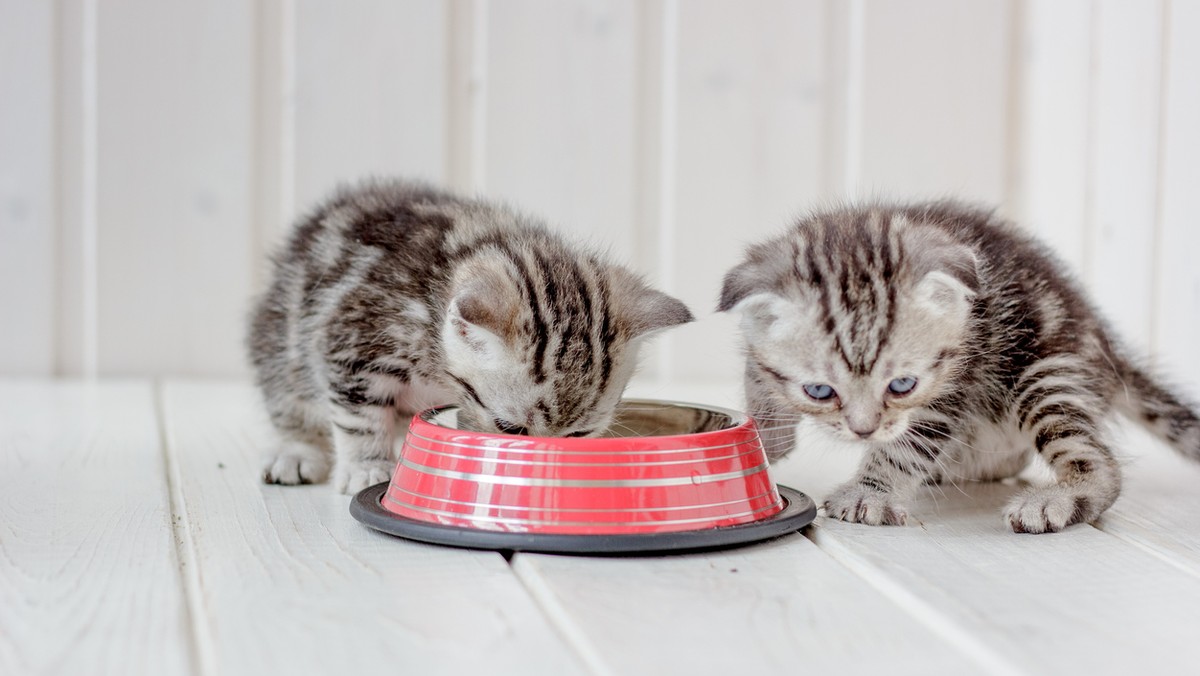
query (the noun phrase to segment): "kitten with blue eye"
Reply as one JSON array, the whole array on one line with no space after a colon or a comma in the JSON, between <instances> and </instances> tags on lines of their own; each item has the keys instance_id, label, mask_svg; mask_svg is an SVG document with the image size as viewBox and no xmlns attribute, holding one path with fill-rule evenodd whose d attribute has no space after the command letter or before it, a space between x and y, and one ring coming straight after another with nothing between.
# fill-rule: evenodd
<instances>
[{"instance_id":1,"label":"kitten with blue eye","mask_svg":"<svg viewBox=\"0 0 1200 676\"><path fill-rule=\"evenodd\" d=\"M634 369L639 345L651 333L693 320L683 303L649 287L636 275L594 253L568 244L534 219L498 205L460 197L417 183L379 180L341 189L299 221L286 245L275 256L272 282L253 309L247 347L269 415L283 440L269 455L263 476L266 483L294 484L324 482L332 469L336 488L348 494L390 478L394 440L402 436L413 413L435 404L458 403L460 426L477 430L544 436L589 436L601 433L610 423L621 394Z\"/></svg>"},{"instance_id":2,"label":"kitten with blue eye","mask_svg":"<svg viewBox=\"0 0 1200 676\"><path fill-rule=\"evenodd\" d=\"M1005 521L1014 532L1043 533L1094 520L1118 498L1122 477L1103 423L1114 410L1138 421L1187 456L1200 461L1200 418L1179 396L1136 366L1060 263L1042 246L986 211L949 201L909 205L878 204L830 209L804 217L785 234L750 248L744 261L726 275L719 308L739 312L746 350L745 379L747 406L759 421L769 457L776 459L793 449L796 419L803 417L838 437L864 444L866 453L855 478L837 488L822 505L829 517L871 525L906 523L905 499L922 483L998 479L1017 475L1037 453L1047 462L1057 482L1021 490L1004 509Z\"/></svg>"}]
</instances>

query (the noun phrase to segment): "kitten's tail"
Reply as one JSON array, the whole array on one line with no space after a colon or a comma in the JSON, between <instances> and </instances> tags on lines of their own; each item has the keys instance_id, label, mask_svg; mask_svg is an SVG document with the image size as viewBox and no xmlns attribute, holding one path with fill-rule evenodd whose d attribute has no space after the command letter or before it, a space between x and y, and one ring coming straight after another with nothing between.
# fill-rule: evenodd
<instances>
[{"instance_id":1,"label":"kitten's tail","mask_svg":"<svg viewBox=\"0 0 1200 676\"><path fill-rule=\"evenodd\" d=\"M1124 414L1137 421L1157 436L1172 445L1182 454L1200 463L1200 416L1194 406L1143 370L1122 358L1115 365L1124 388L1118 395L1119 408Z\"/></svg>"}]
</instances>

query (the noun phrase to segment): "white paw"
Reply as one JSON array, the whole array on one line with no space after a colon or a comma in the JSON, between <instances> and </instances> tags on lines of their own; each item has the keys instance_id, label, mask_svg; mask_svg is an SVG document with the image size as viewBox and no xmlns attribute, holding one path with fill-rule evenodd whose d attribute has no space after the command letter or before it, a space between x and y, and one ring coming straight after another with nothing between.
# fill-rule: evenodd
<instances>
[{"instance_id":1,"label":"white paw","mask_svg":"<svg viewBox=\"0 0 1200 676\"><path fill-rule=\"evenodd\" d=\"M905 525L907 520L907 509L894 499L892 495L864 486L855 480L839 486L825 501L823 507L827 516L846 521L874 525Z\"/></svg>"},{"instance_id":2,"label":"white paw","mask_svg":"<svg viewBox=\"0 0 1200 676\"><path fill-rule=\"evenodd\" d=\"M340 492L352 495L369 486L379 483L389 481L396 464L395 460L370 460L350 463L339 463L335 471L334 478L335 485Z\"/></svg>"},{"instance_id":3,"label":"white paw","mask_svg":"<svg viewBox=\"0 0 1200 676\"><path fill-rule=\"evenodd\" d=\"M281 443L276 451L268 455L263 470L263 483L294 485L301 484L321 483L328 478L331 466L331 453L303 443L289 441Z\"/></svg>"},{"instance_id":4,"label":"white paw","mask_svg":"<svg viewBox=\"0 0 1200 676\"><path fill-rule=\"evenodd\" d=\"M1028 488L1015 495L1009 502L1004 511L1005 518L1010 528L1017 533L1037 533L1056 532L1092 516L1090 511L1099 499L1090 499L1078 490L1057 485Z\"/></svg>"}]
</instances>

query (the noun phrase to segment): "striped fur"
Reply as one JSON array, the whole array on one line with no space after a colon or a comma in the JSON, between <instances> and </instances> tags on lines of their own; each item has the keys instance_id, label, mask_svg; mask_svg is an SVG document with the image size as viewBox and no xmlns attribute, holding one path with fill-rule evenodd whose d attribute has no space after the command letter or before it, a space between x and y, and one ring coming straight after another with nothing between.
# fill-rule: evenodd
<instances>
[{"instance_id":1,"label":"striped fur","mask_svg":"<svg viewBox=\"0 0 1200 676\"><path fill-rule=\"evenodd\" d=\"M531 218L501 206L457 197L422 185L396 181L373 181L340 190L301 220L275 260L272 285L255 305L247 344L269 414L284 441L268 460L264 480L291 484L323 481L333 466L337 488L348 493L389 477L392 448L413 412L439 403L459 403L460 421L474 428L549 436L596 434L607 426L635 363L639 340L654 331L691 320L691 314L679 301L647 287L636 275L589 252L572 247Z\"/></svg>"},{"instance_id":2,"label":"striped fur","mask_svg":"<svg viewBox=\"0 0 1200 676\"><path fill-rule=\"evenodd\" d=\"M834 434L868 446L859 474L829 497L823 506L831 517L872 524L905 522L905 497L921 483L1004 478L1020 472L1036 452L1051 466L1058 483L1024 490L1005 509L1006 522L1017 532L1048 532L1097 518L1119 495L1121 476L1103 423L1114 410L1138 420L1189 457L1200 460L1200 423L1194 408L1131 362L1088 300L1046 249L986 211L948 201L913 205L876 204L826 210L804 218L782 236L750 248L745 261L727 274L719 309L740 311L746 347L747 408L759 419L769 455L778 459L794 446L794 423L802 416ZM804 385L829 385L836 394L820 401L806 393ZM890 382L915 377L917 385L909 392L891 392Z\"/></svg>"}]
</instances>

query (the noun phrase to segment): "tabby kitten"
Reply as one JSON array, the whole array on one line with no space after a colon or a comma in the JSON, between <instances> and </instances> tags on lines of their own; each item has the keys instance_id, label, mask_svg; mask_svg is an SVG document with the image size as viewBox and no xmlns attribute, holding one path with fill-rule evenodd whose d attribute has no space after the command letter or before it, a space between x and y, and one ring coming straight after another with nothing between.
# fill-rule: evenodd
<instances>
[{"instance_id":1,"label":"tabby kitten","mask_svg":"<svg viewBox=\"0 0 1200 676\"><path fill-rule=\"evenodd\" d=\"M1136 419L1191 458L1200 460L1200 423L1194 410L1132 363L1095 309L1047 250L989 212L947 201L904 206L879 204L814 212L781 236L750 248L745 260L726 275L719 308L739 311L746 348L745 388L749 410L759 419L769 456L777 459L792 450L796 419L806 417L837 436L864 444L866 453L856 476L825 499L824 510L833 518L876 525L906 523L905 498L921 483L1009 478L1022 470L1035 452L1047 461L1057 480L1053 486L1025 488L1008 503L1004 515L1013 532L1047 533L1096 518L1117 499L1122 478L1102 422L1114 410Z\"/></svg>"},{"instance_id":2,"label":"tabby kitten","mask_svg":"<svg viewBox=\"0 0 1200 676\"><path fill-rule=\"evenodd\" d=\"M682 302L647 287L636 275L591 253L571 247L533 219L500 206L455 196L420 184L392 181L373 181L340 190L299 222L288 242L275 258L273 281L254 309L247 344L268 411L283 440L269 458L262 476L267 483L295 484L325 481L333 464L335 487L349 494L390 477L394 439L404 434L412 413L443 402L460 404L460 423L477 430L546 436L589 436L605 429L635 365L639 342L651 332L693 320Z\"/></svg>"}]
</instances>

